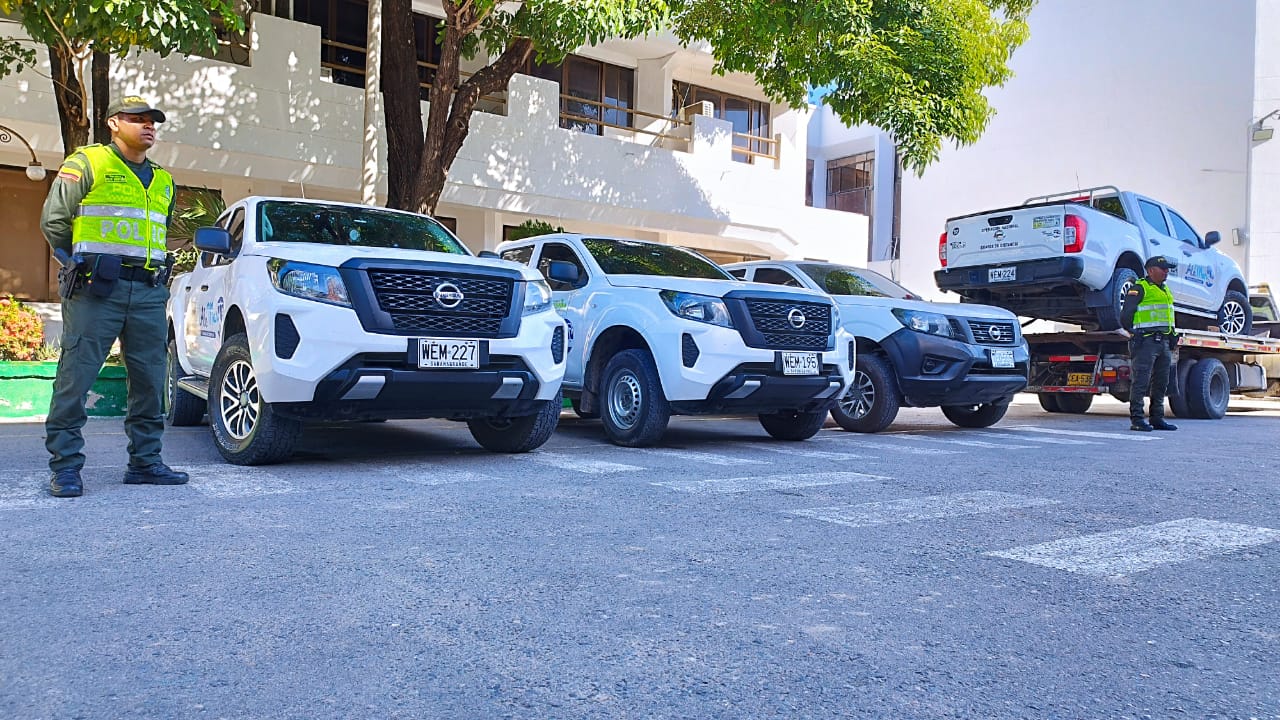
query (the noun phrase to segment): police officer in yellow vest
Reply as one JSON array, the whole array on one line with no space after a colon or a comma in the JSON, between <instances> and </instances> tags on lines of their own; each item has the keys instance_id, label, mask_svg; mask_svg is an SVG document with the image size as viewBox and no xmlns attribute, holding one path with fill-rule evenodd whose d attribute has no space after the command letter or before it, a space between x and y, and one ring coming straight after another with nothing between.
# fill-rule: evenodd
<instances>
[{"instance_id":1,"label":"police officer in yellow vest","mask_svg":"<svg viewBox=\"0 0 1280 720\"><path fill-rule=\"evenodd\" d=\"M1174 300L1171 292L1164 284L1170 270L1176 269L1177 264L1163 256L1154 256L1146 261L1146 277L1137 281L1126 293L1121 312L1122 325L1131 333L1130 352L1133 373L1130 400L1131 429L1136 431L1177 430L1176 426L1165 421L1165 398L1178 337L1174 328ZM1150 394L1150 424L1144 417L1143 398Z\"/></svg>"},{"instance_id":2,"label":"police officer in yellow vest","mask_svg":"<svg viewBox=\"0 0 1280 720\"><path fill-rule=\"evenodd\" d=\"M174 206L175 186L171 174L145 157L156 140L156 125L165 121L165 114L138 96L128 96L108 106L106 122L111 132L111 144L83 146L65 160L44 203L41 230L59 258L66 258L60 280L63 325L59 363L46 425L46 446L51 454L50 494L60 498L82 495L81 470L85 463L82 430L86 422L86 397L115 340L119 338L128 380L127 416L123 424L128 438L129 462L123 477L124 484L186 484L188 475L165 466L161 459L167 337L166 303L167 295L166 228Z\"/></svg>"}]
</instances>

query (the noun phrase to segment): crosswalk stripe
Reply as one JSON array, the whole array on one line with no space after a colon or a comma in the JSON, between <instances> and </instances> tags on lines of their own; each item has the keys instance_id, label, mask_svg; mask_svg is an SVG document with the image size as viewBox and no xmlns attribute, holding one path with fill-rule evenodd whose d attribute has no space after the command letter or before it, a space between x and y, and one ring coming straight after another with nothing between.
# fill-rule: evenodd
<instances>
[{"instance_id":1,"label":"crosswalk stripe","mask_svg":"<svg viewBox=\"0 0 1280 720\"><path fill-rule=\"evenodd\" d=\"M1012 433L1008 433L996 431L988 431L986 432L973 432L973 434L985 437L1016 439L1032 442L1048 444L1071 445L1096 445L1101 443L1094 440L1077 439L1054 437L1017 437Z\"/></svg>"},{"instance_id":2,"label":"crosswalk stripe","mask_svg":"<svg viewBox=\"0 0 1280 720\"><path fill-rule=\"evenodd\" d=\"M799 447L774 447L761 445L754 448L760 450L790 456L834 460L844 460L865 459L869 456L865 454L807 449Z\"/></svg>"},{"instance_id":3,"label":"crosswalk stripe","mask_svg":"<svg viewBox=\"0 0 1280 720\"><path fill-rule=\"evenodd\" d=\"M1055 500L991 491L972 492L920 497L898 500L788 511L792 514L856 528L930 520L1057 504Z\"/></svg>"},{"instance_id":4,"label":"crosswalk stripe","mask_svg":"<svg viewBox=\"0 0 1280 720\"><path fill-rule=\"evenodd\" d=\"M400 464L383 463L372 465L361 465L361 472L392 478L420 486L434 486L480 482L492 479L489 475L475 472L441 467L439 463L406 463Z\"/></svg>"},{"instance_id":5,"label":"crosswalk stripe","mask_svg":"<svg viewBox=\"0 0 1280 720\"><path fill-rule=\"evenodd\" d=\"M192 476L189 486L207 497L227 498L253 497L291 493L297 490L295 486L281 479L277 474L259 468L218 464L183 467Z\"/></svg>"},{"instance_id":6,"label":"crosswalk stripe","mask_svg":"<svg viewBox=\"0 0 1280 720\"><path fill-rule=\"evenodd\" d=\"M767 477L761 476L697 480L682 480L655 482L651 484L687 493L700 494L737 493L768 490L783 490L795 488L822 486L892 479L882 476L853 472L834 472L791 475L780 477Z\"/></svg>"},{"instance_id":7,"label":"crosswalk stripe","mask_svg":"<svg viewBox=\"0 0 1280 720\"><path fill-rule=\"evenodd\" d=\"M1147 570L1164 564L1183 562L1227 553L1244 548L1280 540L1280 530L1194 518L1178 520L986 553L991 556L1021 561L1075 573L1102 576L1126 575Z\"/></svg>"},{"instance_id":8,"label":"crosswalk stripe","mask_svg":"<svg viewBox=\"0 0 1280 720\"><path fill-rule=\"evenodd\" d=\"M745 458L733 457L721 454L670 448L648 448L643 452L671 457L696 463L726 466L755 464L759 461Z\"/></svg>"},{"instance_id":9,"label":"crosswalk stripe","mask_svg":"<svg viewBox=\"0 0 1280 720\"><path fill-rule=\"evenodd\" d=\"M866 449L888 451L917 455L947 455L962 454L966 451L952 450L941 448L927 448L913 447L909 445L879 442L866 439L871 436L859 434L845 439L837 439L838 437L828 436L824 438L835 442L850 443L860 450Z\"/></svg>"},{"instance_id":10,"label":"crosswalk stripe","mask_svg":"<svg viewBox=\"0 0 1280 720\"><path fill-rule=\"evenodd\" d=\"M970 447L1002 449L1029 449L1037 447L1032 445L990 442L981 440L974 440L943 438L917 434L888 434L883 437L897 440L910 441L914 440L950 444Z\"/></svg>"},{"instance_id":11,"label":"crosswalk stripe","mask_svg":"<svg viewBox=\"0 0 1280 720\"><path fill-rule=\"evenodd\" d=\"M1149 433L1136 433L1131 431L1126 433L1120 433L1074 430L1033 426L1008 426L1001 429L1011 431L1048 434L1116 440L1127 440L1144 442L1163 440L1161 436Z\"/></svg>"},{"instance_id":12,"label":"crosswalk stripe","mask_svg":"<svg viewBox=\"0 0 1280 720\"><path fill-rule=\"evenodd\" d=\"M527 460L561 469L588 474L609 474L644 470L645 468L638 466L592 459L571 455L552 452L538 452L516 456L518 458Z\"/></svg>"}]
</instances>

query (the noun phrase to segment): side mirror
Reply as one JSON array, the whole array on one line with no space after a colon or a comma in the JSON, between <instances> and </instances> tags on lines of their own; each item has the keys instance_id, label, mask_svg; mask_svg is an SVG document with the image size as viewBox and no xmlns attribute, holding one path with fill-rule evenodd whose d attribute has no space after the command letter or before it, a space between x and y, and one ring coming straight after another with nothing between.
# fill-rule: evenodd
<instances>
[{"instance_id":1,"label":"side mirror","mask_svg":"<svg viewBox=\"0 0 1280 720\"><path fill-rule=\"evenodd\" d=\"M1217 231L1209 231L1204 237L1205 246L1208 247L1218 243L1221 239L1220 233Z\"/></svg>"},{"instance_id":2,"label":"side mirror","mask_svg":"<svg viewBox=\"0 0 1280 720\"><path fill-rule=\"evenodd\" d=\"M223 255L230 254L231 240L228 230L218 227L204 227L196 229L194 236L194 245L199 251Z\"/></svg>"},{"instance_id":3,"label":"side mirror","mask_svg":"<svg viewBox=\"0 0 1280 720\"><path fill-rule=\"evenodd\" d=\"M500 259L500 256L495 252L491 250L482 250L478 253L478 257L485 258Z\"/></svg>"},{"instance_id":4,"label":"side mirror","mask_svg":"<svg viewBox=\"0 0 1280 720\"><path fill-rule=\"evenodd\" d=\"M578 267L572 263L561 261L549 261L547 272L549 279L570 285L576 285L580 277Z\"/></svg>"}]
</instances>

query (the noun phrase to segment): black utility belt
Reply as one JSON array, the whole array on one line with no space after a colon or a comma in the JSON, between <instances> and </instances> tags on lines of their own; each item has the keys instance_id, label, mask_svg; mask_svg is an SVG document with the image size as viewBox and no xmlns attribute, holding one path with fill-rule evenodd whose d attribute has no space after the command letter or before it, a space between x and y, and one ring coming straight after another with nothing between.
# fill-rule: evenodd
<instances>
[{"instance_id":1,"label":"black utility belt","mask_svg":"<svg viewBox=\"0 0 1280 720\"><path fill-rule=\"evenodd\" d=\"M1140 337L1166 338L1175 333L1163 332L1146 332L1138 334L1139 338Z\"/></svg>"}]
</instances>

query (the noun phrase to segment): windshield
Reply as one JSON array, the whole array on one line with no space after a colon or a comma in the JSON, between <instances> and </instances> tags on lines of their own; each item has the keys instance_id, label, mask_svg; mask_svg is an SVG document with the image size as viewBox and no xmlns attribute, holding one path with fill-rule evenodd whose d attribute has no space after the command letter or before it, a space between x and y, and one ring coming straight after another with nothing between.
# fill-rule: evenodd
<instances>
[{"instance_id":1,"label":"windshield","mask_svg":"<svg viewBox=\"0 0 1280 720\"><path fill-rule=\"evenodd\" d=\"M723 270L703 256L683 248L637 241L596 238L584 238L583 243L606 274L630 274L711 279L734 279Z\"/></svg>"},{"instance_id":2,"label":"windshield","mask_svg":"<svg viewBox=\"0 0 1280 720\"><path fill-rule=\"evenodd\" d=\"M426 216L382 210L376 208L281 201L265 201L258 205L260 237L263 242L284 242L313 243L359 247L389 248L471 255L464 245L440 223Z\"/></svg>"},{"instance_id":3,"label":"windshield","mask_svg":"<svg viewBox=\"0 0 1280 720\"><path fill-rule=\"evenodd\" d=\"M797 266L826 292L832 295L884 297L903 299L920 299L916 295L889 279L871 270L831 264L803 263Z\"/></svg>"}]
</instances>

